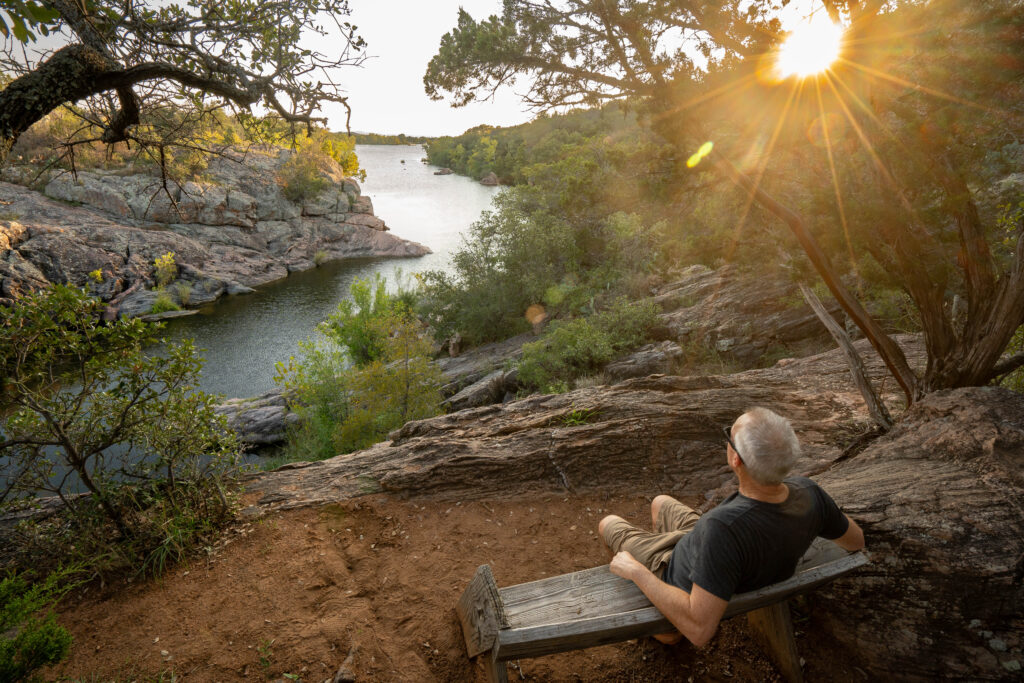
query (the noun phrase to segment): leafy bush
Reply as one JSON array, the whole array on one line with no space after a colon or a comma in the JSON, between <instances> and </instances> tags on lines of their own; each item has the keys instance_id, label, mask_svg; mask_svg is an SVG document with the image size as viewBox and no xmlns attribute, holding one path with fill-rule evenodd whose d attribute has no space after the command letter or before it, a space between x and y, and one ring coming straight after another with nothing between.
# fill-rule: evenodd
<instances>
[{"instance_id":1,"label":"leafy bush","mask_svg":"<svg viewBox=\"0 0 1024 683\"><path fill-rule=\"evenodd\" d=\"M168 346L165 354L147 356L142 348L153 341L151 328L137 319L101 324L102 303L88 298L82 290L58 286L25 297L9 310L7 331L0 339L0 432L7 438L0 446L0 478L7 483L0 493L0 509L33 505L36 495L48 493L59 496L65 507L58 517L21 526L22 556L43 566L65 556L88 562L93 571L137 570L158 572L204 534L230 517L231 506L223 486L237 468L238 444L225 419L214 412L214 398L196 390L201 364L190 341ZM90 495L74 497L79 490Z\"/></svg>"},{"instance_id":2,"label":"leafy bush","mask_svg":"<svg viewBox=\"0 0 1024 683\"><path fill-rule=\"evenodd\" d=\"M171 283L177 277L178 269L175 260L175 252L168 252L163 255L156 258L154 262L154 275L158 287L164 287Z\"/></svg>"},{"instance_id":3,"label":"leafy bush","mask_svg":"<svg viewBox=\"0 0 1024 683\"><path fill-rule=\"evenodd\" d=\"M386 339L392 331L378 323L383 319L391 321L394 316L404 317L414 300L412 293L400 287L396 294L388 294L386 279L378 272L373 280L357 278L350 287L350 298L341 302L335 311L319 327L319 331L345 350L350 360L357 366L363 366L384 356L386 348Z\"/></svg>"},{"instance_id":4,"label":"leafy bush","mask_svg":"<svg viewBox=\"0 0 1024 683\"><path fill-rule=\"evenodd\" d=\"M278 172L278 179L285 197L291 202L300 203L316 199L330 184L329 179L324 176L323 163L323 158L313 152L296 151L280 168Z\"/></svg>"},{"instance_id":5,"label":"leafy bush","mask_svg":"<svg viewBox=\"0 0 1024 683\"><path fill-rule=\"evenodd\" d=\"M592 373L602 365L613 359L617 353L638 346L645 340L656 319L656 307L652 302L632 303L620 298L609 309L586 318L553 322L541 340L523 345L523 354L518 371L518 380L524 387L537 389L549 393L566 392L570 380Z\"/></svg>"},{"instance_id":6,"label":"leafy bush","mask_svg":"<svg viewBox=\"0 0 1024 683\"><path fill-rule=\"evenodd\" d=\"M366 176L359 168L354 139L348 136L330 134L324 130L317 130L312 136L300 135L294 139L294 153L278 170L278 181L286 198L295 203L301 203L315 199L331 184L330 173L338 172L347 177L355 176L362 178Z\"/></svg>"},{"instance_id":7,"label":"leafy bush","mask_svg":"<svg viewBox=\"0 0 1024 683\"><path fill-rule=\"evenodd\" d=\"M87 273L91 280L98 284L103 282L104 278L102 269L99 268Z\"/></svg>"},{"instance_id":8,"label":"leafy bush","mask_svg":"<svg viewBox=\"0 0 1024 683\"><path fill-rule=\"evenodd\" d=\"M407 292L388 294L385 280L379 276L374 281L356 280L350 288L351 301L345 301L318 329L323 338L301 343L302 357L278 365L275 380L283 384L290 397L290 406L302 419L290 433L284 456L285 461L322 459L369 446L408 421L433 416L440 412L441 371L430 359L432 345L406 303L410 296Z\"/></svg>"},{"instance_id":9,"label":"leafy bush","mask_svg":"<svg viewBox=\"0 0 1024 683\"><path fill-rule=\"evenodd\" d=\"M66 582L68 572L61 571L50 574L45 580L30 586L23 576L10 573L0 580L0 681L18 681L29 680L32 674L40 668L57 663L66 657L71 645L71 637L67 630L57 624L51 606L70 588Z\"/></svg>"}]
</instances>

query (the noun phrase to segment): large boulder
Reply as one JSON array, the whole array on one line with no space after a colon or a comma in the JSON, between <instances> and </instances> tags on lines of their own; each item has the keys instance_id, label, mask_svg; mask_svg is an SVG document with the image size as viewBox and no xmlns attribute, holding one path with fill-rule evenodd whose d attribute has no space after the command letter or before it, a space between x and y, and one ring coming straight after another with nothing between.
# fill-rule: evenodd
<instances>
[{"instance_id":1,"label":"large boulder","mask_svg":"<svg viewBox=\"0 0 1024 683\"><path fill-rule=\"evenodd\" d=\"M927 396L906 413L892 431L859 454L822 473L817 479L864 528L872 560L870 567L812 596L818 606L811 612L836 638L862 659L877 680L1020 679L1024 661L1024 396L1004 389L989 387L941 391Z\"/></svg>"},{"instance_id":2,"label":"large boulder","mask_svg":"<svg viewBox=\"0 0 1024 683\"><path fill-rule=\"evenodd\" d=\"M791 419L805 447L798 471L809 472L823 468L841 454L843 443L871 428L871 424L839 350L772 367L725 376L656 376L627 380L615 386L592 387L471 409L409 423L370 449L320 462L299 464L257 477L248 487L262 493L263 503L289 507L332 502L380 490L402 495L432 495L472 498L541 490L623 490L691 495L696 491L717 492L732 479L723 455L721 429L752 405L771 406ZM857 344L876 383L887 374L884 366L864 340ZM899 337L913 364L922 364L922 345L915 337ZM885 396L892 403L899 399L891 393Z\"/></svg>"},{"instance_id":3,"label":"large boulder","mask_svg":"<svg viewBox=\"0 0 1024 683\"><path fill-rule=\"evenodd\" d=\"M781 276L751 276L729 266L713 270L699 264L685 269L675 280L659 288L654 300L665 312L660 316L670 338L679 342L684 348L701 349L745 367L753 367L775 358L816 352L832 346L827 331L801 296L797 284ZM838 305L830 297L825 303L831 315L844 324Z\"/></svg>"}]
</instances>

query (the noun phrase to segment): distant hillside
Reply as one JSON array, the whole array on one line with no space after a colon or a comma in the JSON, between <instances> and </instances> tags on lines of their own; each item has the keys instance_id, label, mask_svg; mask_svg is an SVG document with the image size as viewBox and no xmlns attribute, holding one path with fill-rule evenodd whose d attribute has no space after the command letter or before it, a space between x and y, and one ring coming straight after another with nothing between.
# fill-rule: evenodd
<instances>
[{"instance_id":1,"label":"distant hillside","mask_svg":"<svg viewBox=\"0 0 1024 683\"><path fill-rule=\"evenodd\" d=\"M351 135L355 138L356 144L377 145L421 144L426 144L434 138L418 136L408 136L404 134L392 135L373 133L366 133L356 132Z\"/></svg>"}]
</instances>

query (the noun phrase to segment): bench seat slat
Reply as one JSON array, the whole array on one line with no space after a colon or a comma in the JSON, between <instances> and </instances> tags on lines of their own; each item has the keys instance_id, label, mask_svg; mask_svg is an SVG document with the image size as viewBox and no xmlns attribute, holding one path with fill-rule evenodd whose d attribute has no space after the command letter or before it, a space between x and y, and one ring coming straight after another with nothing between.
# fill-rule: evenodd
<instances>
[{"instance_id":1,"label":"bench seat slat","mask_svg":"<svg viewBox=\"0 0 1024 683\"><path fill-rule=\"evenodd\" d=\"M670 631L674 628L632 582L613 575L606 566L500 590L510 628L499 631L494 656L500 661L524 657L532 657L616 642L636 637ZM869 559L862 553L848 554L840 550L840 557L819 565L808 565L789 579L758 590L734 596L730 601L723 619L773 604L826 583L867 563ZM615 596L611 603L635 605L628 609L614 613L587 598L574 605L569 598L575 593L584 599L596 586L600 595ZM544 610L542 584L554 586L561 600L547 604L551 609ZM835 557L831 553L817 557ZM506 596L516 601L510 604ZM577 580L570 577L585 575Z\"/></svg>"},{"instance_id":2,"label":"bench seat slat","mask_svg":"<svg viewBox=\"0 0 1024 683\"><path fill-rule=\"evenodd\" d=\"M599 567L498 589L510 628L534 627L583 619L607 617L650 606L650 602L634 583L611 574L609 566ZM848 553L829 541L817 539L798 564L794 578L799 576L811 568L847 557Z\"/></svg>"}]
</instances>

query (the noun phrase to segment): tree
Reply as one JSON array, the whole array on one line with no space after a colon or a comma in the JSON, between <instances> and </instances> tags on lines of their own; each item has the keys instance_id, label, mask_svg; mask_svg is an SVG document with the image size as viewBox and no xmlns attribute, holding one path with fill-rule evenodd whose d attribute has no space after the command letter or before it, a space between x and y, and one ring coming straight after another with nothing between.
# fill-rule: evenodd
<instances>
[{"instance_id":1,"label":"tree","mask_svg":"<svg viewBox=\"0 0 1024 683\"><path fill-rule=\"evenodd\" d=\"M68 43L37 62L25 58L26 52L9 48L2 66L18 75L0 93L0 164L23 131L55 109L91 97L98 117L89 119L103 130L99 140L107 144L130 141L147 143L132 133L146 106L170 102L202 109L215 102L246 110L259 103L288 123L309 125L322 119L314 116L324 102L336 102L349 107L332 72L337 67L359 63L364 42L355 34L355 27L341 19L349 14L348 0L240 0L230 3L197 1L143 4L131 0L19 0L4 5L0 29L22 43L35 39L35 33L61 31ZM323 18L334 23L339 36L337 52L329 57L299 45L304 33L327 34Z\"/></svg>"},{"instance_id":2,"label":"tree","mask_svg":"<svg viewBox=\"0 0 1024 683\"><path fill-rule=\"evenodd\" d=\"M456 28L444 36L423 80L433 98L448 96L458 107L523 77L530 79L524 100L541 110L624 100L642 111L652 127L686 157L738 185L751 201L786 224L840 305L873 344L912 403L931 390L987 383L1024 364L1024 353L999 360L1015 330L1024 322L1024 224L984 203L996 170L985 155L1021 137L1022 18L1011 0L904 2L826 0L823 5L833 19L848 22L844 59L814 82L766 77L773 48L782 37L774 14L785 2L703 2L602 0L506 0L503 13L478 22L461 10ZM835 258L858 246L869 249L872 258L912 299L921 317L929 363L922 377L914 373L900 350L843 282ZM807 133L799 124L816 119L827 143L817 150L829 169L811 181L839 198L824 216L798 210L811 192L787 186L778 162L805 162L808 148L775 144ZM835 154L827 130L836 115L857 144ZM866 210L853 215L840 190L849 187Z\"/></svg>"},{"instance_id":3,"label":"tree","mask_svg":"<svg viewBox=\"0 0 1024 683\"><path fill-rule=\"evenodd\" d=\"M154 510L163 503L171 510L191 509L202 521L228 512L220 478L234 470L239 444L223 418L215 414L213 397L195 390L201 364L189 342L169 347L164 355L145 355L143 345L152 342L151 328L137 319L103 324L99 319L104 305L76 288L57 286L23 297L6 314L0 345L0 506L29 504L40 492L57 495L76 522L81 522L91 508L98 509L123 542L159 543L164 530ZM84 499L73 494L80 492L92 494Z\"/></svg>"}]
</instances>

